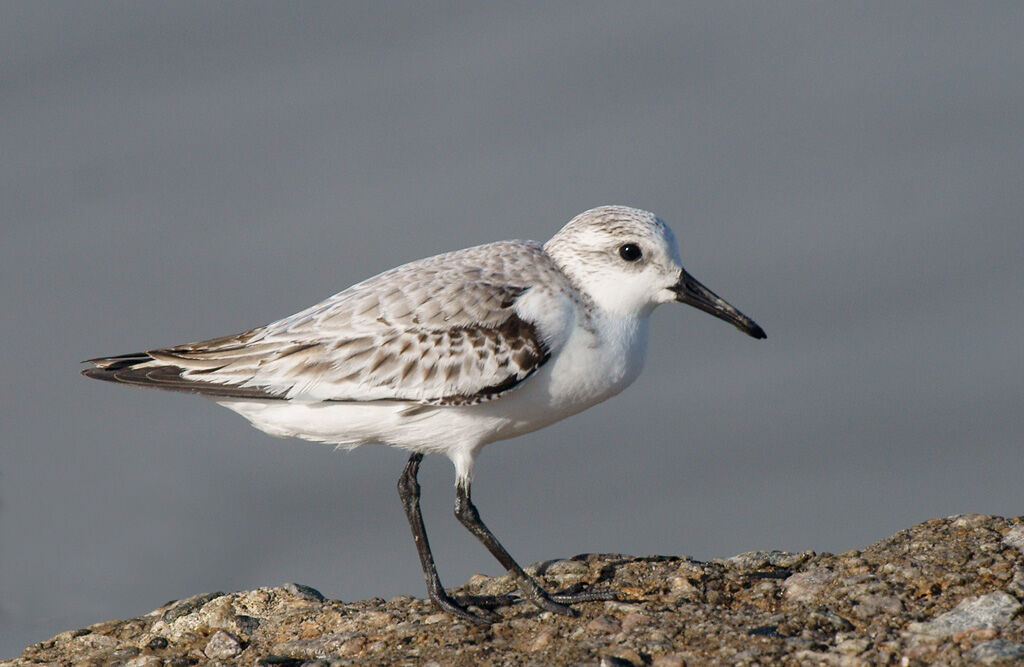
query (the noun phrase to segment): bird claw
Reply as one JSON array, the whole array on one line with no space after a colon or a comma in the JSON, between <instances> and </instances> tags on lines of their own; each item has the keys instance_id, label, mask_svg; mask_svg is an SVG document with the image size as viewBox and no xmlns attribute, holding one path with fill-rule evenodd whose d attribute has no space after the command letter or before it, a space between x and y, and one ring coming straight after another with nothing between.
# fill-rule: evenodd
<instances>
[{"instance_id":1,"label":"bird claw","mask_svg":"<svg viewBox=\"0 0 1024 667\"><path fill-rule=\"evenodd\" d=\"M489 596L461 596L451 597L442 592L430 596L433 603L441 610L455 617L469 622L476 625L489 625L500 620L500 616L488 608L484 599ZM471 611L468 607L475 607L477 611ZM498 604L494 606L502 606Z\"/></svg>"},{"instance_id":2,"label":"bird claw","mask_svg":"<svg viewBox=\"0 0 1024 667\"><path fill-rule=\"evenodd\" d=\"M620 601L619 592L611 589L583 590L581 585L576 585L563 591L549 595L550 600L566 605L597 601Z\"/></svg>"},{"instance_id":3,"label":"bird claw","mask_svg":"<svg viewBox=\"0 0 1024 667\"><path fill-rule=\"evenodd\" d=\"M548 593L538 588L539 594L535 596L524 596L516 592L498 595L484 595L462 594L432 598L438 608L456 617L478 625L487 625L501 620L501 616L492 610L510 606L523 601L529 601L541 610L565 616L577 616L580 614L568 605L598 601L616 601L620 599L617 590L582 590L582 585L578 584L556 593Z\"/></svg>"},{"instance_id":4,"label":"bird claw","mask_svg":"<svg viewBox=\"0 0 1024 667\"><path fill-rule=\"evenodd\" d=\"M521 599L516 594L487 595L458 594L451 598L458 604L465 607L472 606L484 609L491 609L510 606Z\"/></svg>"}]
</instances>

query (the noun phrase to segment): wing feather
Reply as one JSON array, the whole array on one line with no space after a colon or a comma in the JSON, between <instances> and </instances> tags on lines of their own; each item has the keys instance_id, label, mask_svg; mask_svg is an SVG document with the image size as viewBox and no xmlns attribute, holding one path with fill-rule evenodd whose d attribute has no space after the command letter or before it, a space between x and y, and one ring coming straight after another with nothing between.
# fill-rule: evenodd
<instances>
[{"instance_id":1,"label":"wing feather","mask_svg":"<svg viewBox=\"0 0 1024 667\"><path fill-rule=\"evenodd\" d=\"M428 258L378 275L301 312L270 325L239 334L131 355L94 359L83 373L96 379L220 397L328 401L402 400L429 405L470 405L499 398L530 376L550 358L553 344L533 323L519 316L515 308L517 299L528 291L568 289L568 282L536 243L503 242Z\"/></svg>"}]
</instances>

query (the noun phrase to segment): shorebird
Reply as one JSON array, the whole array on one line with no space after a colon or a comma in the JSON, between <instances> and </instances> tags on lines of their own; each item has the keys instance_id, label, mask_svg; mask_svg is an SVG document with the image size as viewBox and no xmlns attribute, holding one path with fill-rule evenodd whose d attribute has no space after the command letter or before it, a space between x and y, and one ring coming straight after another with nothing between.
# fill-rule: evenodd
<instances>
[{"instance_id":1,"label":"shorebird","mask_svg":"<svg viewBox=\"0 0 1024 667\"><path fill-rule=\"evenodd\" d=\"M525 572L482 521L471 499L471 477L476 459L484 445L540 429L618 394L638 377L645 359L651 311L660 304L679 301L718 317L757 339L767 337L758 325L697 281L682 266L673 231L652 213L622 206L602 206L577 215L547 242L502 241L415 261L374 276L292 316L239 334L140 353L92 359L83 375L111 382L200 394L244 416L258 429L275 436L299 438L347 447L378 442L412 452L397 486L413 535L431 600L443 611L470 622L487 624L498 617L491 609L513 602L514 596L456 598L445 591L437 573L419 507L418 468L424 454L446 454L454 464L456 476L455 515L514 577L522 597L545 611L573 615L570 604L615 598L614 590L547 592Z\"/></svg>"}]
</instances>

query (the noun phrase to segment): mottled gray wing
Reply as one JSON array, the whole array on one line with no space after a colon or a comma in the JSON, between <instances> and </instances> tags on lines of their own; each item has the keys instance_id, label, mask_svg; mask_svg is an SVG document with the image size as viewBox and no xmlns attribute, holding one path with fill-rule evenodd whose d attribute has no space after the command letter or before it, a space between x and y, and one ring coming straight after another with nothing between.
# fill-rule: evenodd
<instances>
[{"instance_id":1,"label":"mottled gray wing","mask_svg":"<svg viewBox=\"0 0 1024 667\"><path fill-rule=\"evenodd\" d=\"M216 398L286 398L345 401L401 400L440 405L466 405L493 399L514 388L547 361L552 351L534 324L519 317L514 309L516 299L529 289L554 290L569 287L563 275L535 243L501 242L430 258L402 266L358 284L296 315L242 334L133 355L92 360L96 367L84 371L92 378L199 393Z\"/></svg>"}]
</instances>

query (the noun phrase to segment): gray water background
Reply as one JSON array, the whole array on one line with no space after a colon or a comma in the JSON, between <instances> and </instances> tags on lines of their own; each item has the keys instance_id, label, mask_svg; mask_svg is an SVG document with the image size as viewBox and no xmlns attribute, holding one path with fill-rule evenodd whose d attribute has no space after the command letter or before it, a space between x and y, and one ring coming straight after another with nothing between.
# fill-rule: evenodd
<instances>
[{"instance_id":1,"label":"gray water background","mask_svg":"<svg viewBox=\"0 0 1024 667\"><path fill-rule=\"evenodd\" d=\"M421 256L504 238L546 239L574 214L598 204L621 203L654 210L674 227L687 269L765 327L768 341L754 341L695 309L665 307L656 312L646 372L625 394L554 427L488 448L479 461L473 493L483 516L522 563L594 551L722 557L753 549L841 551L866 545L923 519L963 512L1024 514L1024 346L1024 9L1020 3L713 3L378 4L133 2L79 3L7 2L0 5L0 553L0 657L66 629L147 612L171 598L299 581L342 600L424 593L418 562L394 488L405 454L368 446L349 454L259 434L236 415L195 397L125 389L80 378L79 360L234 333L290 314L376 272ZM445 459L430 458L421 473L426 519L444 582L454 585L501 568L451 516L453 470Z\"/></svg>"}]
</instances>

